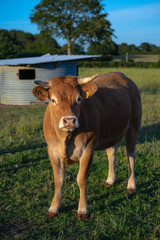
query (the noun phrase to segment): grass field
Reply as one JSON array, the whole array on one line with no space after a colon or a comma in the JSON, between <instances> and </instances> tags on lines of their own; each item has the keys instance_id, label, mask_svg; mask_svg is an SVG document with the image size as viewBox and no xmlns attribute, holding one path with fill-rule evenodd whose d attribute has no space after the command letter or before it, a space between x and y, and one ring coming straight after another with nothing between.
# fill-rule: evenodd
<instances>
[{"instance_id":1,"label":"grass field","mask_svg":"<svg viewBox=\"0 0 160 240\"><path fill-rule=\"evenodd\" d=\"M99 73L111 72L115 72L117 71L122 72L132 79L138 86L141 92L148 92L152 93L159 92L160 90L160 69L153 69L147 68L149 69L142 68L138 69L140 68L93 68L95 69L89 68L80 68L79 70L79 74L81 77L88 76Z\"/></svg>"},{"instance_id":2,"label":"grass field","mask_svg":"<svg viewBox=\"0 0 160 240\"><path fill-rule=\"evenodd\" d=\"M129 55L129 58L134 60L134 62L158 62L158 61L160 58L160 56L158 55L154 55L154 54L152 55ZM118 57L114 57L115 62L116 61L120 61L121 59L125 59L125 56L116 56Z\"/></svg>"},{"instance_id":3,"label":"grass field","mask_svg":"<svg viewBox=\"0 0 160 240\"><path fill-rule=\"evenodd\" d=\"M8 107L0 106L0 165L1 187L0 208L0 227L1 235L0 239L8 240L15 239L41 240L62 239L98 239L147 240L156 240L160 239L160 69L118 69L126 74L134 80L140 88L141 92L143 107L142 127L137 147L137 156L135 169L138 189L135 193L128 195L126 190L127 184L128 171L127 162L124 153L124 149L123 142L119 147L116 166L117 168L117 180L115 186L110 189L103 188L107 175L108 165L105 151L98 151L94 153L94 158L90 173L87 193L90 215L89 219L82 221L77 221L76 215L79 196L79 191L76 179L79 165L67 166L63 191L62 207L58 216L53 219L47 219L45 215L53 196L54 188L52 169L47 153L46 143L43 136L42 127L43 117L45 110L45 106L30 106ZM116 69L82 69L79 70L79 76L88 76L97 73L116 71Z\"/></svg>"},{"instance_id":4,"label":"grass field","mask_svg":"<svg viewBox=\"0 0 160 240\"><path fill-rule=\"evenodd\" d=\"M131 56L131 60L132 59L136 62L158 62L158 61L160 58L160 56L158 55L136 55L138 56L134 55L136 56Z\"/></svg>"}]
</instances>

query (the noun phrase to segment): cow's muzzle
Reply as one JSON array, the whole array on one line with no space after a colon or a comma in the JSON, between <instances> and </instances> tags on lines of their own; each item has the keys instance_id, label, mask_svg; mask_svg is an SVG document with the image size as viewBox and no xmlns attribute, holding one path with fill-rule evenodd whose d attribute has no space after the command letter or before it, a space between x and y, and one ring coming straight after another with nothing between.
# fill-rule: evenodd
<instances>
[{"instance_id":1,"label":"cow's muzzle","mask_svg":"<svg viewBox=\"0 0 160 240\"><path fill-rule=\"evenodd\" d=\"M59 128L65 131L70 132L74 130L74 129L79 127L79 123L77 117L73 116L64 116L66 117L62 117L59 124Z\"/></svg>"}]
</instances>

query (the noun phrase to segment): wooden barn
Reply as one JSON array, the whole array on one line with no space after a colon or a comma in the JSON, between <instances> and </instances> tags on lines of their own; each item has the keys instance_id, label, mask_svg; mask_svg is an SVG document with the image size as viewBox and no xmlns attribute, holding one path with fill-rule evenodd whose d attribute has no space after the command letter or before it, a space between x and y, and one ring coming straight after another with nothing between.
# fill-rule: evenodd
<instances>
[{"instance_id":1,"label":"wooden barn","mask_svg":"<svg viewBox=\"0 0 160 240\"><path fill-rule=\"evenodd\" d=\"M78 75L78 60L82 60L95 58L100 56L94 55L55 55L45 54L45 55L38 57L25 58L11 59L0 60L0 104L17 105L26 105L38 101L32 94L32 90L34 86L33 80L48 80L54 77L70 75L74 75L74 76Z\"/></svg>"}]
</instances>

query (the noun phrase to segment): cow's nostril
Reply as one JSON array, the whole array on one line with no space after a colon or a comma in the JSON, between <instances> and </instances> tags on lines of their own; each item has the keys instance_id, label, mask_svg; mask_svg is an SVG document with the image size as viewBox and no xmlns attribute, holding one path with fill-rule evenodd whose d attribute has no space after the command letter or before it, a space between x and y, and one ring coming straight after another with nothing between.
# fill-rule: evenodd
<instances>
[{"instance_id":1,"label":"cow's nostril","mask_svg":"<svg viewBox=\"0 0 160 240\"><path fill-rule=\"evenodd\" d=\"M73 124L77 123L76 122L76 118L73 119Z\"/></svg>"},{"instance_id":2,"label":"cow's nostril","mask_svg":"<svg viewBox=\"0 0 160 240\"><path fill-rule=\"evenodd\" d=\"M63 120L64 124L67 124L67 119L64 118Z\"/></svg>"}]
</instances>

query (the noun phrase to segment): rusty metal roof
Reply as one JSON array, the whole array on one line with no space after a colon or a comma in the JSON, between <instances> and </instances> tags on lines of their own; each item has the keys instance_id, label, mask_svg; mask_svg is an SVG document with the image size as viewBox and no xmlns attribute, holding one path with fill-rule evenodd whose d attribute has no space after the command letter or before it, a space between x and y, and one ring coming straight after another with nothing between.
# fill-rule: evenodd
<instances>
[{"instance_id":1,"label":"rusty metal roof","mask_svg":"<svg viewBox=\"0 0 160 240\"><path fill-rule=\"evenodd\" d=\"M101 56L99 55L50 55L49 53L44 55L43 55L39 57L32 57L24 58L10 59L6 59L0 60L0 66L10 66L25 65L29 65L45 63L57 62L66 61L71 61L82 60L96 58Z\"/></svg>"}]
</instances>

